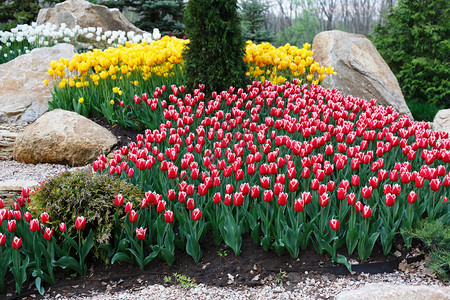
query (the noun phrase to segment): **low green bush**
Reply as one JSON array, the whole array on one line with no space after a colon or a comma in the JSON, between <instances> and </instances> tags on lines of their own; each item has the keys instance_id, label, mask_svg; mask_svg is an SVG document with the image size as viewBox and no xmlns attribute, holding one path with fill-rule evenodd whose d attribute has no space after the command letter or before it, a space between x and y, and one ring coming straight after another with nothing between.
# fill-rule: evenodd
<instances>
[{"instance_id":1,"label":"low green bush","mask_svg":"<svg viewBox=\"0 0 450 300\"><path fill-rule=\"evenodd\" d=\"M143 197L141 189L123 180L103 174L91 173L86 170L80 170L75 172L66 172L54 177L43 183L37 191L31 195L32 203L33 207L37 213L46 212L51 216L49 223L57 225L62 222L66 222L67 232L70 236L75 236L77 231L75 228L75 220L77 216L84 216L86 220L86 230L82 231L86 234L92 229L94 234L94 240L96 247L102 244L111 242L111 238L114 233L114 216L117 210L120 213L118 217L123 217L123 211L116 208L114 204L115 195L122 194L126 202L131 202L135 205L139 204Z\"/></svg>"},{"instance_id":2,"label":"low green bush","mask_svg":"<svg viewBox=\"0 0 450 300\"><path fill-rule=\"evenodd\" d=\"M446 280L450 280L450 227L449 225L439 221L430 221L424 220L414 229L406 233L412 237L422 240L425 245L431 250L429 254L430 261L429 262L429 268L440 275Z\"/></svg>"}]
</instances>

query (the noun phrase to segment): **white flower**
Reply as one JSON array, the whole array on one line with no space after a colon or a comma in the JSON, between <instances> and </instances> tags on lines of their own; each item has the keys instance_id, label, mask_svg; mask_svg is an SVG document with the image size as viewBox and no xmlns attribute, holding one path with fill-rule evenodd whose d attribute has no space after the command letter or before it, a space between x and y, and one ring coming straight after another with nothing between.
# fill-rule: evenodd
<instances>
[{"instance_id":1,"label":"white flower","mask_svg":"<svg viewBox=\"0 0 450 300\"><path fill-rule=\"evenodd\" d=\"M46 40L43 42L44 46L48 46L49 44L50 43Z\"/></svg>"},{"instance_id":2,"label":"white flower","mask_svg":"<svg viewBox=\"0 0 450 300\"><path fill-rule=\"evenodd\" d=\"M100 42L101 40L101 36L97 36L96 39L97 42Z\"/></svg>"},{"instance_id":3,"label":"white flower","mask_svg":"<svg viewBox=\"0 0 450 300\"><path fill-rule=\"evenodd\" d=\"M154 40L158 40L162 37L161 36L159 29L155 28L153 31L153 38Z\"/></svg>"}]
</instances>

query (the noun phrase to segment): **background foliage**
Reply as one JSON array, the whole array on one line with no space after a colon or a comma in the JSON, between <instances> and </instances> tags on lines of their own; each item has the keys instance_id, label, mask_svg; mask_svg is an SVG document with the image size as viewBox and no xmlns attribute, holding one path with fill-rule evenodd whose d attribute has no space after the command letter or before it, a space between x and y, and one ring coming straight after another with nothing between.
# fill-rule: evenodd
<instances>
[{"instance_id":1,"label":"background foliage","mask_svg":"<svg viewBox=\"0 0 450 300\"><path fill-rule=\"evenodd\" d=\"M398 5L389 12L387 24L375 27L374 42L376 47L398 79L406 100L413 103L410 107L415 118L420 119L431 120L439 108L450 107L450 63L449 59L450 47L450 27L449 18L450 6L447 0L426 1L408 0L401 0ZM424 104L433 110L425 114L428 109L424 109Z\"/></svg>"}]
</instances>

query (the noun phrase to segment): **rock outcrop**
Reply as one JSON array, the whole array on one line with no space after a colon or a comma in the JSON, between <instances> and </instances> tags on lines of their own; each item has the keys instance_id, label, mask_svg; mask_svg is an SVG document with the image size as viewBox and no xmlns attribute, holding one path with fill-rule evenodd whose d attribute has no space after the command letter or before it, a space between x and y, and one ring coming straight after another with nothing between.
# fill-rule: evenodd
<instances>
[{"instance_id":1,"label":"rock outcrop","mask_svg":"<svg viewBox=\"0 0 450 300\"><path fill-rule=\"evenodd\" d=\"M432 126L433 130L438 131L450 132L450 109L442 109L444 110L439 110L435 117L433 121L433 125Z\"/></svg>"},{"instance_id":2,"label":"rock outcrop","mask_svg":"<svg viewBox=\"0 0 450 300\"><path fill-rule=\"evenodd\" d=\"M412 118L412 115L403 97L400 87L396 78L373 44L363 35L348 33L336 30L322 32L315 36L312 47L314 60L325 66L332 66L336 70L337 74L325 78L323 85L328 88L336 88L345 95L349 95L367 100L376 99L378 104L395 108L402 115L407 115Z\"/></svg>"},{"instance_id":3,"label":"rock outcrop","mask_svg":"<svg viewBox=\"0 0 450 300\"><path fill-rule=\"evenodd\" d=\"M45 114L26 128L16 139L14 146L13 156L16 161L35 164L40 163L53 163L74 166L82 166L90 163L103 153L108 153L111 149L118 141L116 137L105 128L82 116L74 112L57 109Z\"/></svg>"},{"instance_id":4,"label":"rock outcrop","mask_svg":"<svg viewBox=\"0 0 450 300\"><path fill-rule=\"evenodd\" d=\"M78 24L81 28L94 27L100 27L107 31L114 31L121 30L126 32L133 31L138 34L142 34L144 32L128 21L124 15L116 8L109 9L108 7L101 5L96 5L84 0L68 0L64 2L56 4L54 8L44 8L39 11L37 19L37 24L39 25L47 23L51 23L59 26L64 22L68 28L73 28Z\"/></svg>"},{"instance_id":5,"label":"rock outcrop","mask_svg":"<svg viewBox=\"0 0 450 300\"><path fill-rule=\"evenodd\" d=\"M62 57L71 59L75 51L73 45L67 44L58 44L52 47L48 47L33 49L30 53L22 55L9 62L0 65L0 123L25 122L32 122L48 110L48 103L52 98L51 92L52 82L47 86L44 85L44 80L49 78L47 71L50 66L50 60L58 60Z\"/></svg>"}]
</instances>

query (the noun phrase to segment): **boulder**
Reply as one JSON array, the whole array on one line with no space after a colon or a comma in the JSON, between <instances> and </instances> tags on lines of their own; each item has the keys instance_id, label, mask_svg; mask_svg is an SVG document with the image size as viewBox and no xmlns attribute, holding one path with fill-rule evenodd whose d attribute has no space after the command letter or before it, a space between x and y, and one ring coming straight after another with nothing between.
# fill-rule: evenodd
<instances>
[{"instance_id":1,"label":"boulder","mask_svg":"<svg viewBox=\"0 0 450 300\"><path fill-rule=\"evenodd\" d=\"M444 110L439 110L435 117L433 121L433 125L432 126L433 130L438 131L449 132L450 134L450 109L442 109Z\"/></svg>"},{"instance_id":2,"label":"boulder","mask_svg":"<svg viewBox=\"0 0 450 300\"><path fill-rule=\"evenodd\" d=\"M50 48L48 47L33 49L30 53L22 55L9 62L0 65L0 123L23 122L32 122L48 110L48 101L52 100L51 90L52 82L47 86L44 85L44 80L49 78L47 71L50 66L50 60L58 60L62 57L71 59L75 51L73 45L67 44L58 44Z\"/></svg>"},{"instance_id":3,"label":"boulder","mask_svg":"<svg viewBox=\"0 0 450 300\"><path fill-rule=\"evenodd\" d=\"M105 31L114 31L121 30L126 32L133 31L138 34L142 34L144 32L129 22L126 18L117 8L110 9L106 6L93 4L84 0L68 0L64 2L56 4L54 8L46 8L40 9L37 19L37 23L38 25L50 23L60 26L63 22L71 29L78 25L82 28L93 27L101 27Z\"/></svg>"},{"instance_id":4,"label":"boulder","mask_svg":"<svg viewBox=\"0 0 450 300\"><path fill-rule=\"evenodd\" d=\"M60 109L56 109L46 113L29 126L16 138L13 151L13 156L16 161L35 164L40 163L53 163L74 166L81 166L91 163L100 155L104 153L108 153L111 149L118 141L116 137L105 128L78 114Z\"/></svg>"},{"instance_id":5,"label":"boulder","mask_svg":"<svg viewBox=\"0 0 450 300\"><path fill-rule=\"evenodd\" d=\"M399 284L377 283L375 284L368 284L360 289L342 292L336 296L336 300L357 300L361 299L386 300L398 299L421 300L437 300L450 299L450 288L443 286L418 286Z\"/></svg>"},{"instance_id":6,"label":"boulder","mask_svg":"<svg viewBox=\"0 0 450 300\"><path fill-rule=\"evenodd\" d=\"M374 46L365 36L358 34L353 34L335 30L318 33L314 38L312 47L314 60L325 66L332 66L338 75L327 76L323 83L324 87L329 88L336 88L344 94L367 100L376 99L378 104L395 108L402 115L408 115L412 120L412 115L403 97L400 87L396 78L388 66Z\"/></svg>"}]
</instances>

